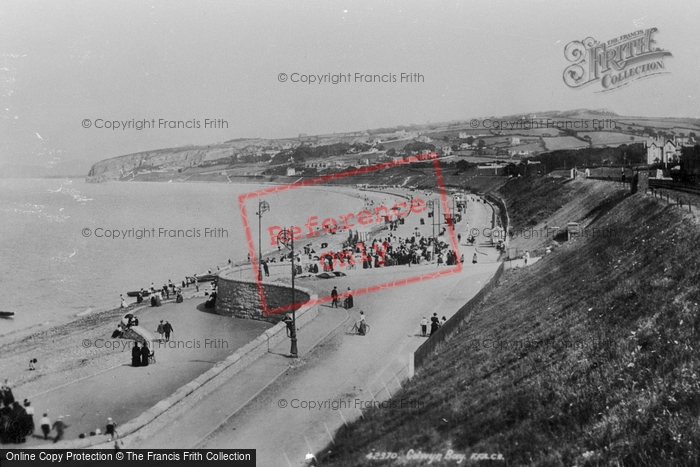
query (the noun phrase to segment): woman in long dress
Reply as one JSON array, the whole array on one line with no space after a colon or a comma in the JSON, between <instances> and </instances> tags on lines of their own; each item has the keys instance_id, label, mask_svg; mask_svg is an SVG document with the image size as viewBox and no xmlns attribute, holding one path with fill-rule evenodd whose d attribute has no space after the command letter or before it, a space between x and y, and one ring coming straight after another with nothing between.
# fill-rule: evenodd
<instances>
[{"instance_id":1,"label":"woman in long dress","mask_svg":"<svg viewBox=\"0 0 700 467\"><path fill-rule=\"evenodd\" d=\"M138 345L138 342L134 342L134 346L132 349L132 366L136 367L140 366L141 360L141 349Z\"/></svg>"},{"instance_id":2,"label":"woman in long dress","mask_svg":"<svg viewBox=\"0 0 700 467\"><path fill-rule=\"evenodd\" d=\"M148 366L149 362L149 357L150 351L148 346L145 342L141 348L141 366Z\"/></svg>"}]
</instances>

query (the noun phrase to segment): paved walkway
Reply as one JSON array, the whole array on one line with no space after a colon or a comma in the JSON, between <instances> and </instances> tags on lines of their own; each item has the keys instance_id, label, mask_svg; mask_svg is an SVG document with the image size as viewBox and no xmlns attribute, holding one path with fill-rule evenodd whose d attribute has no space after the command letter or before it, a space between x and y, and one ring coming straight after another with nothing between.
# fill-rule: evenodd
<instances>
[{"instance_id":1,"label":"paved walkway","mask_svg":"<svg viewBox=\"0 0 700 467\"><path fill-rule=\"evenodd\" d=\"M449 317L481 288L498 267L495 248L460 245L460 251L467 259L462 272L356 297L356 307L348 312L321 304L319 316L299 331L300 359L288 359L289 342L283 342L248 368L179 412L169 414L126 443L129 448L208 447L232 446L257 449L258 465L303 465L305 453L317 451L329 443L333 432L344 423L359 416L360 409L395 392L406 373L408 357L425 339L419 336L419 319L434 312ZM325 296L336 284L341 291L351 286L355 290L385 282L418 276L438 269L435 263L421 265L346 271L347 277L324 280L313 279L299 280L300 285L317 290ZM492 209L484 203L469 203L467 218L472 227L490 227ZM360 308L365 312L372 331L366 336L350 335L347 330L357 318ZM396 236L405 236L417 227L426 229L432 226L419 226L419 216L410 216ZM476 250L480 261L475 265L468 261ZM468 228L466 220L456 226L466 239L463 230Z\"/></svg>"},{"instance_id":2,"label":"paved walkway","mask_svg":"<svg viewBox=\"0 0 700 467\"><path fill-rule=\"evenodd\" d=\"M141 327L154 332L160 320L169 320L175 329L169 343L163 343L155 348L157 363L146 367L131 367L131 341L118 339L112 340L109 335L85 335L92 346L103 346L105 352L117 353L122 357L116 359L118 363L94 375L35 394L29 397L36 411L35 420L37 427L43 411L48 410L52 422L62 415L69 426L64 439L76 439L80 433L89 433L99 427L104 433L107 417L113 417L117 424L122 424L138 416L181 387L194 379L272 326L266 322L247 320L237 320L203 311L204 298L192 298L180 304L171 302L157 308L145 307L136 313ZM21 446L34 446L46 444L43 438L36 435ZM107 347L111 343L126 346L115 350Z\"/></svg>"}]
</instances>

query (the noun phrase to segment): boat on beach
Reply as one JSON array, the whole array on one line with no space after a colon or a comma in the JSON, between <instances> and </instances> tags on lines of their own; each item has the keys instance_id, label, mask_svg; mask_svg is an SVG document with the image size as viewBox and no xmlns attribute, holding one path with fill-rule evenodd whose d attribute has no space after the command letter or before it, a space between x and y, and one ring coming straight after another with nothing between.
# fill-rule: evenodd
<instances>
[{"instance_id":1,"label":"boat on beach","mask_svg":"<svg viewBox=\"0 0 700 467\"><path fill-rule=\"evenodd\" d=\"M16 312L8 311L0 311L0 318L10 318L14 317L15 313Z\"/></svg>"},{"instance_id":2,"label":"boat on beach","mask_svg":"<svg viewBox=\"0 0 700 467\"><path fill-rule=\"evenodd\" d=\"M207 274L197 275L197 281L200 282L207 282L215 280L218 276L218 274L211 274Z\"/></svg>"},{"instance_id":3,"label":"boat on beach","mask_svg":"<svg viewBox=\"0 0 700 467\"><path fill-rule=\"evenodd\" d=\"M137 296L142 293L139 291L131 291L126 293L128 297L137 297ZM143 296L145 297L150 295L150 292L144 289L142 297Z\"/></svg>"}]
</instances>

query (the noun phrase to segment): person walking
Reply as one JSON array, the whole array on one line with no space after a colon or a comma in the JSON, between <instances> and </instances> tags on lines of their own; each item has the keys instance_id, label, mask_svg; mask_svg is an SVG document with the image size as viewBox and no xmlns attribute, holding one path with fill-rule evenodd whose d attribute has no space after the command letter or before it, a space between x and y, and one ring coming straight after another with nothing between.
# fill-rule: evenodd
<instances>
[{"instance_id":1,"label":"person walking","mask_svg":"<svg viewBox=\"0 0 700 467\"><path fill-rule=\"evenodd\" d=\"M169 342L171 332L172 333L174 333L174 330L171 324L166 319L164 326L165 342Z\"/></svg>"},{"instance_id":2,"label":"person walking","mask_svg":"<svg viewBox=\"0 0 700 467\"><path fill-rule=\"evenodd\" d=\"M331 307L339 308L338 307L338 295L337 286L334 286L332 292L331 291L332 302Z\"/></svg>"},{"instance_id":3,"label":"person walking","mask_svg":"<svg viewBox=\"0 0 700 467\"><path fill-rule=\"evenodd\" d=\"M436 333L439 327L439 319L437 313L434 313L430 320L431 322L430 336L431 336L435 333Z\"/></svg>"},{"instance_id":4,"label":"person walking","mask_svg":"<svg viewBox=\"0 0 700 467\"><path fill-rule=\"evenodd\" d=\"M524 265L527 267L530 256L529 252L526 249L524 256Z\"/></svg>"},{"instance_id":5,"label":"person walking","mask_svg":"<svg viewBox=\"0 0 700 467\"><path fill-rule=\"evenodd\" d=\"M365 316L363 311L360 311L360 317L358 323L358 332L361 336L366 334L365 325Z\"/></svg>"},{"instance_id":6,"label":"person walking","mask_svg":"<svg viewBox=\"0 0 700 467\"><path fill-rule=\"evenodd\" d=\"M345 308L348 309L352 308L354 305L354 301L351 289L352 288L348 287L345 300Z\"/></svg>"},{"instance_id":7,"label":"person walking","mask_svg":"<svg viewBox=\"0 0 700 467\"><path fill-rule=\"evenodd\" d=\"M126 308L127 306L127 304L123 296L123 294L120 294L120 299L121 305L120 303L120 308Z\"/></svg>"},{"instance_id":8,"label":"person walking","mask_svg":"<svg viewBox=\"0 0 700 467\"><path fill-rule=\"evenodd\" d=\"M51 430L51 423L47 413L44 413L40 421L41 430L42 430L44 437L46 441Z\"/></svg>"},{"instance_id":9,"label":"person walking","mask_svg":"<svg viewBox=\"0 0 700 467\"><path fill-rule=\"evenodd\" d=\"M60 416L58 420L53 424L52 429L55 429L57 433L55 438L54 439L54 443L56 443L60 440L61 440L64 434L64 430L69 427L69 426L64 423L62 419L63 419L63 416Z\"/></svg>"},{"instance_id":10,"label":"person walking","mask_svg":"<svg viewBox=\"0 0 700 467\"><path fill-rule=\"evenodd\" d=\"M267 262L267 260L263 260L262 265L263 265L263 269L266 277L269 277L269 268Z\"/></svg>"},{"instance_id":11,"label":"person walking","mask_svg":"<svg viewBox=\"0 0 700 467\"><path fill-rule=\"evenodd\" d=\"M116 429L117 424L115 423L111 417L108 417L106 427L105 434L114 437L112 438L116 438L117 434Z\"/></svg>"},{"instance_id":12,"label":"person walking","mask_svg":"<svg viewBox=\"0 0 700 467\"><path fill-rule=\"evenodd\" d=\"M138 344L138 342L135 342L133 347L132 350L132 366L136 367L140 366L140 348Z\"/></svg>"},{"instance_id":13,"label":"person walking","mask_svg":"<svg viewBox=\"0 0 700 467\"><path fill-rule=\"evenodd\" d=\"M473 264L477 264L477 253L475 252L473 256L472 262Z\"/></svg>"},{"instance_id":14,"label":"person walking","mask_svg":"<svg viewBox=\"0 0 700 467\"><path fill-rule=\"evenodd\" d=\"M160 320L160 323L157 328L157 332L159 335L159 342L162 342L164 339L164 327L163 320Z\"/></svg>"},{"instance_id":15,"label":"person walking","mask_svg":"<svg viewBox=\"0 0 700 467\"><path fill-rule=\"evenodd\" d=\"M421 336L423 337L427 336L427 329L428 321L426 317L422 317L424 318L420 321L421 331Z\"/></svg>"},{"instance_id":16,"label":"person walking","mask_svg":"<svg viewBox=\"0 0 700 467\"><path fill-rule=\"evenodd\" d=\"M141 366L148 366L149 362L149 358L150 352L147 342L146 344L145 342L141 348L141 353L140 351L141 357Z\"/></svg>"},{"instance_id":17,"label":"person walking","mask_svg":"<svg viewBox=\"0 0 700 467\"><path fill-rule=\"evenodd\" d=\"M34 433L35 429L34 414L35 414L34 407L31 407L29 399L24 399L23 405L27 416L28 424L28 428L26 436L30 436Z\"/></svg>"}]
</instances>

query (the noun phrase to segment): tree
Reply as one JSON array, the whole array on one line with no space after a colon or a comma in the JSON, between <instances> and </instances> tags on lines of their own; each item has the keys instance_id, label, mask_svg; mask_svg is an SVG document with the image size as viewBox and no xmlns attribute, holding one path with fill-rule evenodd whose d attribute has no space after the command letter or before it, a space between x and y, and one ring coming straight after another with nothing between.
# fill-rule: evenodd
<instances>
[{"instance_id":1,"label":"tree","mask_svg":"<svg viewBox=\"0 0 700 467\"><path fill-rule=\"evenodd\" d=\"M483 149L486 145L485 141L483 139L479 139L478 144L478 152L481 154L483 150Z\"/></svg>"},{"instance_id":2,"label":"tree","mask_svg":"<svg viewBox=\"0 0 700 467\"><path fill-rule=\"evenodd\" d=\"M463 159L459 159L461 160L457 161L456 166L458 173L464 172L468 170L470 167L470 163Z\"/></svg>"},{"instance_id":3,"label":"tree","mask_svg":"<svg viewBox=\"0 0 700 467\"><path fill-rule=\"evenodd\" d=\"M475 139L474 138L473 136L469 136L466 138L466 142L470 145L472 145L473 144Z\"/></svg>"}]
</instances>

